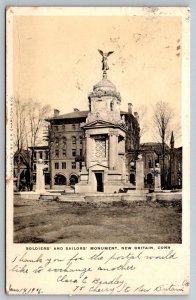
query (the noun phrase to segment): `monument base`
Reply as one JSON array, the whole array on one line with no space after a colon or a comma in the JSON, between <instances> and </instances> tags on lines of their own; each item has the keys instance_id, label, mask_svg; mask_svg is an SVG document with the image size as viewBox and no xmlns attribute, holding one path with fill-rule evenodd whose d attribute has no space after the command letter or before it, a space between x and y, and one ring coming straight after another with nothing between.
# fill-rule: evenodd
<instances>
[{"instance_id":1,"label":"monument base","mask_svg":"<svg viewBox=\"0 0 196 300\"><path fill-rule=\"evenodd\" d=\"M58 200L61 195L61 193L57 193L51 192L53 193L48 192L46 193L41 193L39 199L42 200L52 200L50 201L54 200Z\"/></svg>"},{"instance_id":2,"label":"monument base","mask_svg":"<svg viewBox=\"0 0 196 300\"><path fill-rule=\"evenodd\" d=\"M17 192L13 194L15 195L19 195L22 199L33 200L38 200L40 196L40 193L38 193L31 191L27 192L29 191L26 191L22 192Z\"/></svg>"}]
</instances>

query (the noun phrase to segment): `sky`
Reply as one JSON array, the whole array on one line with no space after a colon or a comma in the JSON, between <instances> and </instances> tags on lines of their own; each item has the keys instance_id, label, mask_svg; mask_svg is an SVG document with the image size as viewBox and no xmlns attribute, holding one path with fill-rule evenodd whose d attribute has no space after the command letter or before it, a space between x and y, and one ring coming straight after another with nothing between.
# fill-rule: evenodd
<instances>
[{"instance_id":1,"label":"sky","mask_svg":"<svg viewBox=\"0 0 196 300\"><path fill-rule=\"evenodd\" d=\"M152 111L158 101L167 101L175 111L176 120L180 120L181 112L181 18L172 16L153 16L149 17L143 16L19 16L15 15L14 20L14 34L13 39L14 45L13 68L14 79L13 94L23 100L33 98L44 104L49 104L54 108L60 109L61 114L71 112L75 108L82 110L88 110L88 94L92 91L93 85L102 79L101 62L101 57L97 50L101 48L104 52L115 51L108 59L109 68L108 77L116 86L122 97L121 110L127 111L127 103L132 102L134 112L138 106L146 105L146 118L150 124L152 117ZM152 131L149 127L141 142L152 141ZM176 140L178 146L181 140Z\"/></svg>"}]
</instances>

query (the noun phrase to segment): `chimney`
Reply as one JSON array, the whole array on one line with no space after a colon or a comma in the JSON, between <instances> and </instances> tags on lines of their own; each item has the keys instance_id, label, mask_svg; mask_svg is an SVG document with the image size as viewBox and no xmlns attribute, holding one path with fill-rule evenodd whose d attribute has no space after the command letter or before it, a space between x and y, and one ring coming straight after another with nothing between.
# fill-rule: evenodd
<instances>
[{"instance_id":1,"label":"chimney","mask_svg":"<svg viewBox=\"0 0 196 300\"><path fill-rule=\"evenodd\" d=\"M74 112L76 112L80 110L78 108L74 108Z\"/></svg>"},{"instance_id":2,"label":"chimney","mask_svg":"<svg viewBox=\"0 0 196 300\"><path fill-rule=\"evenodd\" d=\"M136 112L134 112L134 117L135 117L138 122L139 120L139 114Z\"/></svg>"},{"instance_id":3,"label":"chimney","mask_svg":"<svg viewBox=\"0 0 196 300\"><path fill-rule=\"evenodd\" d=\"M60 112L58 109L54 109L54 117L58 117Z\"/></svg>"},{"instance_id":4,"label":"chimney","mask_svg":"<svg viewBox=\"0 0 196 300\"><path fill-rule=\"evenodd\" d=\"M132 105L133 107L132 103L128 103L128 113L131 114L132 114Z\"/></svg>"}]
</instances>

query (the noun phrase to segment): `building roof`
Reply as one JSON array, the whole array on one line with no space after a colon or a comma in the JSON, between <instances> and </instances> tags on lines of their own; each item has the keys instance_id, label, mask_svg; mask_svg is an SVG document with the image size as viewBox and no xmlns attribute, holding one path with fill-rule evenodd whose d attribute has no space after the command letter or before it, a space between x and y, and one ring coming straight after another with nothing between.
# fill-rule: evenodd
<instances>
[{"instance_id":1,"label":"building roof","mask_svg":"<svg viewBox=\"0 0 196 300\"><path fill-rule=\"evenodd\" d=\"M76 111L69 113L60 115L53 117L47 119L47 121L53 120L64 119L70 119L85 118L87 117L89 111Z\"/></svg>"},{"instance_id":2,"label":"building roof","mask_svg":"<svg viewBox=\"0 0 196 300\"><path fill-rule=\"evenodd\" d=\"M115 86L111 81L106 78L103 78L103 79L93 86L93 90L100 89L100 88L103 89L107 89L105 90L110 89L116 91L116 87Z\"/></svg>"},{"instance_id":3,"label":"building roof","mask_svg":"<svg viewBox=\"0 0 196 300\"><path fill-rule=\"evenodd\" d=\"M146 150L148 150L159 151L157 152L162 153L162 143L158 142L146 142L148 143L144 143L140 144L141 149L145 151ZM166 151L170 149L168 145L165 142L165 149Z\"/></svg>"},{"instance_id":4,"label":"building roof","mask_svg":"<svg viewBox=\"0 0 196 300\"><path fill-rule=\"evenodd\" d=\"M58 116L52 117L47 119L47 121L55 120L66 119L70 119L85 118L87 117L89 111L73 111L73 112L65 114L60 115ZM121 115L125 114L125 115L129 113L127 112L121 111L120 113Z\"/></svg>"}]
</instances>

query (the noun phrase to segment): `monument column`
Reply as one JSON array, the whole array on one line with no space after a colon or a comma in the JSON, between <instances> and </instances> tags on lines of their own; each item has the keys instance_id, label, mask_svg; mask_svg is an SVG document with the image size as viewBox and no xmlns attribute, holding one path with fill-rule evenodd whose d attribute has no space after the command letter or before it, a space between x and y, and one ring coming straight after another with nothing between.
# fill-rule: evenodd
<instances>
[{"instance_id":1,"label":"monument column","mask_svg":"<svg viewBox=\"0 0 196 300\"><path fill-rule=\"evenodd\" d=\"M136 162L136 190L143 190L144 188L144 163L142 159L142 155L138 155L138 160Z\"/></svg>"},{"instance_id":2,"label":"monument column","mask_svg":"<svg viewBox=\"0 0 196 300\"><path fill-rule=\"evenodd\" d=\"M114 132L110 133L109 134L109 169L114 170L112 169L117 169L117 165L118 151L118 134L117 134Z\"/></svg>"},{"instance_id":3,"label":"monument column","mask_svg":"<svg viewBox=\"0 0 196 300\"><path fill-rule=\"evenodd\" d=\"M109 135L109 169L112 170L114 166L114 150L115 144L114 139L114 135L115 134L111 133Z\"/></svg>"},{"instance_id":4,"label":"monument column","mask_svg":"<svg viewBox=\"0 0 196 300\"><path fill-rule=\"evenodd\" d=\"M44 165L44 163L42 159L39 159L36 165L36 183L35 192L38 193L44 193L45 191L45 182L44 169L48 166Z\"/></svg>"},{"instance_id":5,"label":"monument column","mask_svg":"<svg viewBox=\"0 0 196 300\"><path fill-rule=\"evenodd\" d=\"M155 179L154 186L154 190L158 192L159 191L161 191L161 172L159 163L157 163L154 171L154 181Z\"/></svg>"},{"instance_id":6,"label":"monument column","mask_svg":"<svg viewBox=\"0 0 196 300\"><path fill-rule=\"evenodd\" d=\"M90 142L90 136L87 132L85 135L86 139L86 167L88 170L90 163L90 148L91 144L90 146L91 142L90 144L91 140Z\"/></svg>"},{"instance_id":7,"label":"monument column","mask_svg":"<svg viewBox=\"0 0 196 300\"><path fill-rule=\"evenodd\" d=\"M114 169L117 170L118 168L118 135L116 132L114 135L114 154L113 152L114 158Z\"/></svg>"}]
</instances>

